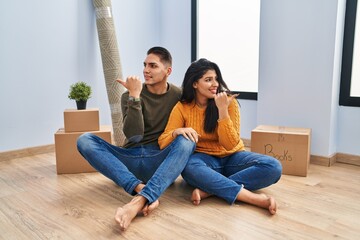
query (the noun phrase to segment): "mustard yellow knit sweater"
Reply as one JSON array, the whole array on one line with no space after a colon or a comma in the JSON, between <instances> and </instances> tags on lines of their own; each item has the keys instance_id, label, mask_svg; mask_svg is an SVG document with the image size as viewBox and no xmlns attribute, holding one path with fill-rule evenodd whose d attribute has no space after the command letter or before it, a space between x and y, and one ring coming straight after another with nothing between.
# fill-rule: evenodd
<instances>
[{"instance_id":1,"label":"mustard yellow knit sweater","mask_svg":"<svg viewBox=\"0 0 360 240\"><path fill-rule=\"evenodd\" d=\"M219 157L225 157L235 152L245 150L243 142L240 138L240 115L239 106L235 98L230 104L228 108L230 118L218 120L218 125L214 133L206 133L204 130L204 125L205 109L199 108L194 102L189 104L178 102L173 109L164 132L161 135L158 140L160 148L162 149L169 145L174 139L172 136L173 131L178 128L191 127L200 135L195 151Z\"/></svg>"}]
</instances>

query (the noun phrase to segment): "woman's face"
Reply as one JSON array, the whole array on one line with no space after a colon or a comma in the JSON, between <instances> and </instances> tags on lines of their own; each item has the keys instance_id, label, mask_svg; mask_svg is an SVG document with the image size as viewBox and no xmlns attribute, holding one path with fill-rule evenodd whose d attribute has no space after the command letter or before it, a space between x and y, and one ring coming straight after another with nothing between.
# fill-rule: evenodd
<instances>
[{"instance_id":1,"label":"woman's face","mask_svg":"<svg viewBox=\"0 0 360 240\"><path fill-rule=\"evenodd\" d=\"M216 70L208 70L198 81L193 83L193 86L196 92L196 97L199 98L199 97L204 98L212 98L216 95L219 84L217 80L217 75L215 71Z\"/></svg>"}]
</instances>

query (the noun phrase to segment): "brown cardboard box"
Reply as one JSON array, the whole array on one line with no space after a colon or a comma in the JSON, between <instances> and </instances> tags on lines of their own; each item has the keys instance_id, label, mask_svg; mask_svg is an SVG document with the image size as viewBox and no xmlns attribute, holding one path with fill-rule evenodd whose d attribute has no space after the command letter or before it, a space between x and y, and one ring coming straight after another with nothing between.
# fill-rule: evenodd
<instances>
[{"instance_id":1,"label":"brown cardboard box","mask_svg":"<svg viewBox=\"0 0 360 240\"><path fill-rule=\"evenodd\" d=\"M305 128L295 128L274 126L260 125L251 131L251 151L275 157L277 159L281 162L283 169L283 174L301 176L307 176L307 172L310 158L310 149L311 129Z\"/></svg>"},{"instance_id":2,"label":"brown cardboard box","mask_svg":"<svg viewBox=\"0 0 360 240\"><path fill-rule=\"evenodd\" d=\"M75 173L79 173L94 172L96 171L80 154L77 149L77 138L84 132L71 132L69 133L65 132L63 128L60 128L55 134L55 146L57 174ZM99 131L93 131L91 132L108 142L111 143L111 126L101 126Z\"/></svg>"},{"instance_id":3,"label":"brown cardboard box","mask_svg":"<svg viewBox=\"0 0 360 240\"><path fill-rule=\"evenodd\" d=\"M95 131L99 131L99 110L95 108L91 109L80 110L72 109L66 109L64 112L64 126L65 132L80 132Z\"/></svg>"}]
</instances>

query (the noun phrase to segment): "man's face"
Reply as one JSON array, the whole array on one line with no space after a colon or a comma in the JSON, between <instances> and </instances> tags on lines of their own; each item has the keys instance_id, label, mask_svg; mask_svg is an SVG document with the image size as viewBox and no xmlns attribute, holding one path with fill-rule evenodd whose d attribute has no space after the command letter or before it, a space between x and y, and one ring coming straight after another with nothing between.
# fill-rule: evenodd
<instances>
[{"instance_id":1,"label":"man's face","mask_svg":"<svg viewBox=\"0 0 360 240\"><path fill-rule=\"evenodd\" d=\"M144 68L143 73L146 85L155 85L158 83L166 82L168 77L171 72L171 67L165 65L161 62L159 57L157 55L153 54L148 54L144 62Z\"/></svg>"}]
</instances>

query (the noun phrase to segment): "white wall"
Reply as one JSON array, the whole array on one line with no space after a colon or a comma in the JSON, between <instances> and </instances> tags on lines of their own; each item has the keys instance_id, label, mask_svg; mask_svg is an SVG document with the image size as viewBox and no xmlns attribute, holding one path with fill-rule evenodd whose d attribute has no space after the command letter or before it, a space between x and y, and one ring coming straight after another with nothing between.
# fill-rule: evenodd
<instances>
[{"instance_id":1,"label":"white wall","mask_svg":"<svg viewBox=\"0 0 360 240\"><path fill-rule=\"evenodd\" d=\"M50 144L54 143L54 134L58 128L63 127L63 110L69 108L75 108L75 102L67 98L70 84L80 80L88 82L93 88L94 95L88 102L88 107L95 107L100 109L100 124L111 124L110 110L106 93L96 26L96 21L92 1L79 1L67 0L59 1L37 0L13 0L0 2L0 106L1 110L0 131L0 152ZM176 1L154 0L150 1L134 0L130 1L122 0L117 0L112 3L120 55L124 77L131 74L136 74L142 76L143 62L146 56L146 51L152 46L164 44L174 54L174 72L171 79L179 79L174 83L181 84L184 70L190 62L190 23L190 1ZM162 31L170 31L174 25L179 25L173 31L175 38L162 39ZM185 20L178 23L174 16L180 17ZM162 25L163 30L159 27L161 21L166 21ZM167 5L168 9L162 10L162 5ZM172 15L162 14L165 10Z\"/></svg>"},{"instance_id":2,"label":"white wall","mask_svg":"<svg viewBox=\"0 0 360 240\"><path fill-rule=\"evenodd\" d=\"M0 106L1 110L0 123L0 152L55 143L52 136L58 128L63 126L63 111L67 108L75 108L75 103L67 98L69 85L79 80L89 82L94 88L94 96L88 101L88 107L99 107L101 124L111 124L110 114L103 75L92 1L81 1L13 0L0 2ZM262 19L260 63L260 89L258 101L240 100L242 121L241 128L242 137L250 139L251 131L258 124L273 124L309 127L313 129L312 154L327 156L335 151L345 153L360 155L360 108L337 106L339 79L339 35L342 30L341 22L343 17L341 13L345 0L274 0L262 2ZM171 51L174 59L174 69L170 81L178 85L182 83L183 75L190 62L190 0L147 0L113 0L112 5L124 77L131 74L142 75L142 63L148 49L155 45L165 46Z\"/></svg>"},{"instance_id":3,"label":"white wall","mask_svg":"<svg viewBox=\"0 0 360 240\"><path fill-rule=\"evenodd\" d=\"M340 34L337 28L338 0L304 0L300 1L292 0L275 0L273 1L263 1L261 10L260 67L258 106L258 124L264 124L312 128L312 139L311 150L312 154L328 157L336 152L336 143L337 131L336 126L338 110L337 104L338 100L339 72L341 55L337 50L341 50L342 42L338 41L337 34ZM343 18L344 12L339 12Z\"/></svg>"}]
</instances>

